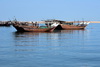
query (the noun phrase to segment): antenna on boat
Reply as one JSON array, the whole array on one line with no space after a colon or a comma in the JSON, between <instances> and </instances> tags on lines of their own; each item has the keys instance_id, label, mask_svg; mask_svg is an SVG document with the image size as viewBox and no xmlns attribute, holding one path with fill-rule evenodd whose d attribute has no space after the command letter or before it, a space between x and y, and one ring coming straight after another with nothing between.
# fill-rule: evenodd
<instances>
[{"instance_id":1,"label":"antenna on boat","mask_svg":"<svg viewBox=\"0 0 100 67\"><path fill-rule=\"evenodd\" d=\"M16 17L14 16L13 20L14 18L14 21L17 21Z\"/></svg>"},{"instance_id":2,"label":"antenna on boat","mask_svg":"<svg viewBox=\"0 0 100 67\"><path fill-rule=\"evenodd\" d=\"M8 17L9 21L10 23L11 21Z\"/></svg>"}]
</instances>

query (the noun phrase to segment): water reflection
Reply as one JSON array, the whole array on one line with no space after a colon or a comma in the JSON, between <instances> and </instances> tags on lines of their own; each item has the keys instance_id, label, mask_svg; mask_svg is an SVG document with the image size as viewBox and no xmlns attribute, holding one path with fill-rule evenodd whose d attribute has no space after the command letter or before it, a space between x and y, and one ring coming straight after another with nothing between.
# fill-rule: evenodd
<instances>
[{"instance_id":1,"label":"water reflection","mask_svg":"<svg viewBox=\"0 0 100 67\"><path fill-rule=\"evenodd\" d=\"M81 37L83 38L83 42L84 40L84 38L86 30L63 30L59 31L56 31L51 33L47 32L14 32L14 34L15 46L18 48L14 50L17 51L31 51L46 50L44 49L49 50L60 49L59 45L60 46L66 46L66 44L70 44L71 41L78 42L74 39L77 39Z\"/></svg>"},{"instance_id":2,"label":"water reflection","mask_svg":"<svg viewBox=\"0 0 100 67\"><path fill-rule=\"evenodd\" d=\"M86 30L63 30L59 31L56 31L51 33L41 32L14 32L14 36L15 44L14 43L15 49L15 56L17 57L30 58L29 62L30 61L32 61L31 58L36 60L33 61L37 64L36 62L42 62L39 64L51 64L51 67L52 67L52 66L56 61L57 65L61 64L62 65L69 66L73 66L73 65L78 64L75 66L85 66L86 64L85 62L81 60L81 63L79 63L81 57L82 58L84 59L84 56L88 56L87 54L83 55L85 54L81 51L84 51L85 50L84 45L85 39L87 39L87 35L88 31ZM64 62L64 63L61 62L65 61ZM41 63L44 62L46 63ZM78 62L79 64L76 63ZM70 64L74 64L72 65ZM82 64L83 63L85 64ZM88 64L87 65L88 67Z\"/></svg>"},{"instance_id":3,"label":"water reflection","mask_svg":"<svg viewBox=\"0 0 100 67\"><path fill-rule=\"evenodd\" d=\"M86 30L60 30L62 31L57 31L49 33L50 32L16 32L14 33L15 39L16 40L26 40L30 41L27 39L32 39L32 41L36 40L36 39L40 40L38 39L43 38L41 40L45 39L49 39L58 40L64 37L65 34L68 38L69 36L66 35L72 35L70 36L77 35L79 34L84 36L86 32Z\"/></svg>"}]
</instances>

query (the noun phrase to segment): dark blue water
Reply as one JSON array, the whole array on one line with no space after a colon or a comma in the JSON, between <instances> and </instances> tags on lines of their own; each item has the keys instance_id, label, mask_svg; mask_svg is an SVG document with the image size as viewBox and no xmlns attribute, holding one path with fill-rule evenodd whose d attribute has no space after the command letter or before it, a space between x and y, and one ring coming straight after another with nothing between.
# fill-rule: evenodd
<instances>
[{"instance_id":1,"label":"dark blue water","mask_svg":"<svg viewBox=\"0 0 100 67\"><path fill-rule=\"evenodd\" d=\"M88 25L86 29L84 30L65 30L57 31L50 33L42 33L22 32L24 33L16 32L16 31L12 26L10 27L0 27L0 67L100 67L100 24L97 24L93 23L89 25Z\"/></svg>"}]
</instances>

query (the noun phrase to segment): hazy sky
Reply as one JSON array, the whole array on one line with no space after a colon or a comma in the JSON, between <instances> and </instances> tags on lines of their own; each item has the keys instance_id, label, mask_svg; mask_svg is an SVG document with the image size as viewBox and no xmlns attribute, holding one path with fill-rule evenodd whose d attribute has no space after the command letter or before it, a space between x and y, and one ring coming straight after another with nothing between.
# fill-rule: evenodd
<instances>
[{"instance_id":1,"label":"hazy sky","mask_svg":"<svg viewBox=\"0 0 100 67\"><path fill-rule=\"evenodd\" d=\"M0 0L0 20L9 20L9 19L13 20L14 16L18 19L16 20L25 21L37 21L49 19L56 19L69 21L80 20L85 19L83 20L92 21L100 21L100 0Z\"/></svg>"}]
</instances>

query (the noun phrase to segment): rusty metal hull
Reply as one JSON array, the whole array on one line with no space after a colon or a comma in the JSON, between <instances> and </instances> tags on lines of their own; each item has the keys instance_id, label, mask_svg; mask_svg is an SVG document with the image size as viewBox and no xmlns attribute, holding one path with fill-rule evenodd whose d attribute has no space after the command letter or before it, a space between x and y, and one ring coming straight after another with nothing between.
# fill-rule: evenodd
<instances>
[{"instance_id":1,"label":"rusty metal hull","mask_svg":"<svg viewBox=\"0 0 100 67\"><path fill-rule=\"evenodd\" d=\"M60 24L61 28L65 30L78 30L85 29L86 26L82 26L70 25Z\"/></svg>"}]
</instances>

